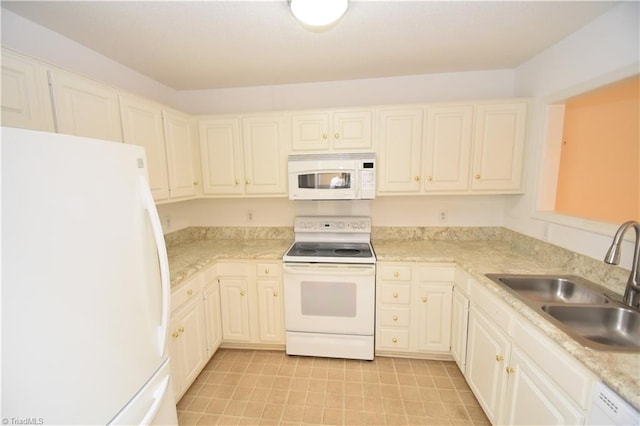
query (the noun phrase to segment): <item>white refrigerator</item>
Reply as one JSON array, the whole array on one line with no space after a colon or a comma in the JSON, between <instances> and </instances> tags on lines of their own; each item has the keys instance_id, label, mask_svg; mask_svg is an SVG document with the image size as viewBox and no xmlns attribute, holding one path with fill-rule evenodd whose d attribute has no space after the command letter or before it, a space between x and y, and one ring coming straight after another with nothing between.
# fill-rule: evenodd
<instances>
[{"instance_id":1,"label":"white refrigerator","mask_svg":"<svg viewBox=\"0 0 640 426\"><path fill-rule=\"evenodd\" d=\"M176 408L171 386L167 338L170 293L167 258L160 222L147 181L145 152L141 147L85 138L3 127L1 145L1 401L0 416L5 424L177 424Z\"/></svg>"}]
</instances>

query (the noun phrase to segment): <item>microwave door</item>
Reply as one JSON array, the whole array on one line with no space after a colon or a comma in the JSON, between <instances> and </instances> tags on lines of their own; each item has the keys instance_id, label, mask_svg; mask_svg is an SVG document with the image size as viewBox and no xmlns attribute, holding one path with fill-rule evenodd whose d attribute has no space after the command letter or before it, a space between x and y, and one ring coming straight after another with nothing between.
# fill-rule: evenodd
<instances>
[{"instance_id":1,"label":"microwave door","mask_svg":"<svg viewBox=\"0 0 640 426\"><path fill-rule=\"evenodd\" d=\"M352 199L356 194L355 187L355 172L348 170L335 170L335 171L301 172L297 173L296 181L294 182L296 190L295 199Z\"/></svg>"}]
</instances>

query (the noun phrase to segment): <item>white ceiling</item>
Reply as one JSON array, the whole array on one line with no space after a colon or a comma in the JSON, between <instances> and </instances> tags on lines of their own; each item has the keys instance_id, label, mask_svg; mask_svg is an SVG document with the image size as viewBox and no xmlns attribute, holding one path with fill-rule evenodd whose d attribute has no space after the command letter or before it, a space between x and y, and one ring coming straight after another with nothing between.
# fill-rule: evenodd
<instances>
[{"instance_id":1,"label":"white ceiling","mask_svg":"<svg viewBox=\"0 0 640 426\"><path fill-rule=\"evenodd\" d=\"M2 7L63 35L176 90L203 89L358 79L434 73L514 68L565 37L617 4L612 1L387 1L351 1L349 9L341 21L327 31L315 32L304 28L290 14L286 0L251 1L231 1L170 1L152 2L2 1Z\"/></svg>"}]
</instances>

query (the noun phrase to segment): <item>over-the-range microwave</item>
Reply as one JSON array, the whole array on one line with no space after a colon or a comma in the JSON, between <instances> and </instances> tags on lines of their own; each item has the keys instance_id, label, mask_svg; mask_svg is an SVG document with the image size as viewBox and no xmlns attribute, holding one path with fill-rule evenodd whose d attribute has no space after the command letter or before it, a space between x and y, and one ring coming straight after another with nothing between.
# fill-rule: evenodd
<instances>
[{"instance_id":1,"label":"over-the-range microwave","mask_svg":"<svg viewBox=\"0 0 640 426\"><path fill-rule=\"evenodd\" d=\"M295 154L288 155L289 199L296 200L351 200L374 199L376 190L375 161L375 153L370 152L366 153Z\"/></svg>"}]
</instances>

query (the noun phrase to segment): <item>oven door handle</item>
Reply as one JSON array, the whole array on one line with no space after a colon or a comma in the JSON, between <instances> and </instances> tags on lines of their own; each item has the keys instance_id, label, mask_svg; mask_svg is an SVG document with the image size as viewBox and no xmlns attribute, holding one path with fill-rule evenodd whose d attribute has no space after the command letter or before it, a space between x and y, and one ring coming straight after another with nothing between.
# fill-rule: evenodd
<instances>
[{"instance_id":1,"label":"oven door handle","mask_svg":"<svg viewBox=\"0 0 640 426\"><path fill-rule=\"evenodd\" d=\"M283 264L283 272L286 273L300 275L308 275L322 273L329 273L333 275L366 276L375 275L375 265L346 265L324 264L311 264L297 265Z\"/></svg>"}]
</instances>

